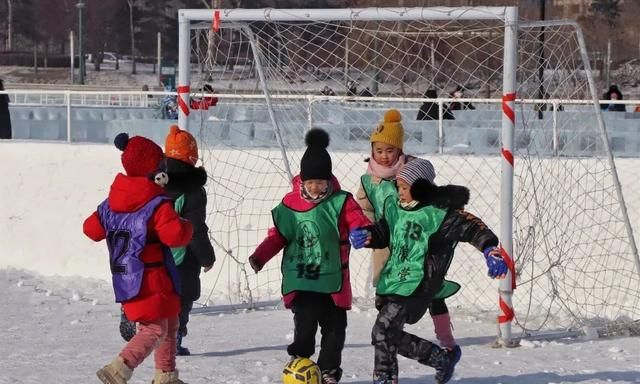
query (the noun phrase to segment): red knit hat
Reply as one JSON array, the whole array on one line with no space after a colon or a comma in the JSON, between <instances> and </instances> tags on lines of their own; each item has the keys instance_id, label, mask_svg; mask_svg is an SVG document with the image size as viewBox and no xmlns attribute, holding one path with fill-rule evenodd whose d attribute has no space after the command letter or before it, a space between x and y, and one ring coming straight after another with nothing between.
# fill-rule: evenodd
<instances>
[{"instance_id":1,"label":"red knit hat","mask_svg":"<svg viewBox=\"0 0 640 384\"><path fill-rule=\"evenodd\" d=\"M115 146L123 152L121 156L122 164L128 176L135 177L145 177L157 170L163 158L163 152L160 146L149 139L141 136L135 136L131 138L125 133L120 133L114 140Z\"/></svg>"}]
</instances>

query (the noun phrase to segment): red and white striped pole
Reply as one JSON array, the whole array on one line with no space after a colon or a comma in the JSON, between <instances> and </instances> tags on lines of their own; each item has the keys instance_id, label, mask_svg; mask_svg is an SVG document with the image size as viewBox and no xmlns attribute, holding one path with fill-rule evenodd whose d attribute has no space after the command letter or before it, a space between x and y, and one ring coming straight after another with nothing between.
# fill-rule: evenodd
<instances>
[{"instance_id":1,"label":"red and white striped pole","mask_svg":"<svg viewBox=\"0 0 640 384\"><path fill-rule=\"evenodd\" d=\"M499 307L501 313L498 317L498 324L499 328L498 343L503 346L512 346L511 324L514 317L514 312L512 302L512 296L515 285L515 272L513 258L513 194L514 172L514 156L513 151L515 124L515 109L517 69L518 13L517 7L507 7L505 14L505 25L503 71L502 124L502 146L501 150L502 160L501 164L500 229L501 253L509 268L506 278L499 281Z\"/></svg>"}]
</instances>

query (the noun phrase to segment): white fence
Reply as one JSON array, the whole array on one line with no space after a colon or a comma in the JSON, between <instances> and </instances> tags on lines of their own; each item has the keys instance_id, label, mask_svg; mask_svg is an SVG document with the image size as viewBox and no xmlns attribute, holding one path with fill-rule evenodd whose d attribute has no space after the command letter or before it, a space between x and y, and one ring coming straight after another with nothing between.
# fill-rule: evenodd
<instances>
[{"instance_id":1,"label":"white fence","mask_svg":"<svg viewBox=\"0 0 640 384\"><path fill-rule=\"evenodd\" d=\"M447 151L446 136L460 130L492 129L500 126L501 99L470 98L457 100L446 98L431 99L415 98L323 96L317 95L296 96L284 95L272 95L282 109L289 101L299 104L301 100L308 106L306 116L288 117L288 124L294 124L302 131L316 125L330 123L357 136L362 125L370 126L378 121L386 109L393 107L400 110L408 127L415 126L414 132L416 136L436 134L431 143L436 145L438 154ZM90 120L103 121L129 121L144 120L150 126L168 123L162 121L171 115L166 113L167 108L178 108L175 102L176 92L158 92L9 90L1 93L7 93L11 99L12 119L15 125L20 125L19 120L55 121L57 125L66 120L66 132L62 135L40 135L36 128L35 134L17 136L23 138L63 139L69 141L107 141L109 136L94 132L82 134L73 131L92 129L83 126ZM527 124L533 129L537 120L549 132L553 155L562 151L563 138L561 130L579 129L581 125L591 124L589 113L582 116L582 112L593 112L592 101L552 99L544 100L516 100L516 124ZM224 124L247 122L254 124L247 130L252 131L270 129L263 94L218 94L204 96L215 96L220 100L218 106L199 113L192 113L191 118L215 122L222 129ZM605 119L609 131L621 133L611 142L615 153L626 156L640 156L640 113L630 112L640 105L640 100L609 101L602 99L601 104L625 104L628 112L605 112ZM422 102L438 103L440 120L416 122L415 118ZM475 103L476 110L454 111L455 120L443 120L445 107L452 101ZM538 119L538 108L545 106L542 119ZM120 128L127 128L126 124L115 124ZM101 130L99 122L93 130ZM30 127L47 124L38 122ZM238 143L243 144L245 138L241 137ZM615 146L624 146L620 152ZM203 94L191 94L202 98Z\"/></svg>"}]
</instances>

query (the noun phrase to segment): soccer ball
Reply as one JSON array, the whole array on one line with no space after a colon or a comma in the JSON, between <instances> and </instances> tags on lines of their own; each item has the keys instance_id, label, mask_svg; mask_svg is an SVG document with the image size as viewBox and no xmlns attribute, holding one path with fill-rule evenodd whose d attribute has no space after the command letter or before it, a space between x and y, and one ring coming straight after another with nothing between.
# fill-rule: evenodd
<instances>
[{"instance_id":1,"label":"soccer ball","mask_svg":"<svg viewBox=\"0 0 640 384\"><path fill-rule=\"evenodd\" d=\"M283 371L282 380L282 384L321 384L321 373L319 367L311 360L307 358L299 357L292 360L286 364Z\"/></svg>"}]
</instances>

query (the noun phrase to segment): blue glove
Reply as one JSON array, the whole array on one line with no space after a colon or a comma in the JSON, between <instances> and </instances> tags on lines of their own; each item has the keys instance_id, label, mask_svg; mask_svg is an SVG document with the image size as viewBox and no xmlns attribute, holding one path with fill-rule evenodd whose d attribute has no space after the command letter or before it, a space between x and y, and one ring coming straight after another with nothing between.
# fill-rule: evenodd
<instances>
[{"instance_id":1,"label":"blue glove","mask_svg":"<svg viewBox=\"0 0 640 384\"><path fill-rule=\"evenodd\" d=\"M504 260L501 256L498 247L493 246L485 248L483 252L485 257L488 270L488 275L492 278L500 278L507 274L508 269L507 265Z\"/></svg>"},{"instance_id":2,"label":"blue glove","mask_svg":"<svg viewBox=\"0 0 640 384\"><path fill-rule=\"evenodd\" d=\"M370 232L365 229L359 228L351 231L349 235L349 239L354 249L360 249L364 247L369 243L370 237Z\"/></svg>"}]
</instances>

